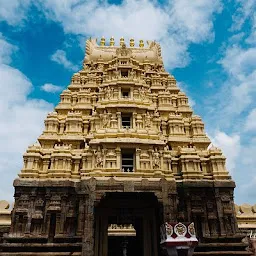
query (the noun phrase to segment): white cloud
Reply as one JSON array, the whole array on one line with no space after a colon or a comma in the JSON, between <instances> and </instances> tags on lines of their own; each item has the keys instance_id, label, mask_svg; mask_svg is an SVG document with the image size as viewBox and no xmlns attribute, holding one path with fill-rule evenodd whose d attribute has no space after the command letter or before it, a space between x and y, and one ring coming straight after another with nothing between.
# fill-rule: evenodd
<instances>
[{"instance_id":1,"label":"white cloud","mask_svg":"<svg viewBox=\"0 0 256 256\"><path fill-rule=\"evenodd\" d=\"M242 202L248 202L255 203L256 193L255 187L256 183L256 177L255 173L256 159L255 157L256 153L256 137L249 137L249 142L243 145L242 144L241 151L242 153L238 162L237 170L237 179L239 183L239 185L236 192L239 200Z\"/></svg>"},{"instance_id":2,"label":"white cloud","mask_svg":"<svg viewBox=\"0 0 256 256\"><path fill-rule=\"evenodd\" d=\"M240 136L237 134L235 134L229 135L224 132L220 131L217 131L212 139L211 139L213 144L218 147L222 149L225 156L226 156L227 160L227 169L231 172L233 172L234 171L236 166L236 162L240 153L241 146L240 143Z\"/></svg>"},{"instance_id":3,"label":"white cloud","mask_svg":"<svg viewBox=\"0 0 256 256\"><path fill-rule=\"evenodd\" d=\"M178 34L183 34L184 39L186 37L190 42L199 43L211 39L213 39L214 35L213 28L213 14L221 11L222 6L220 1L211 0L207 1L203 0L198 1L182 0L174 0L170 2L170 14L171 24L175 30L177 28Z\"/></svg>"},{"instance_id":4,"label":"white cloud","mask_svg":"<svg viewBox=\"0 0 256 256\"><path fill-rule=\"evenodd\" d=\"M238 7L235 13L232 15L233 23L231 27L231 31L234 31L241 30L242 26L244 25L246 20L252 18L256 4L255 0L245 0L247 1L241 0L236 0Z\"/></svg>"},{"instance_id":5,"label":"white cloud","mask_svg":"<svg viewBox=\"0 0 256 256\"><path fill-rule=\"evenodd\" d=\"M139 39L152 40L156 40L160 42L163 48L165 63L169 68L174 68L186 66L189 61L188 47L192 43L201 43L213 39L214 35L213 26L213 15L221 10L220 0L202 0L198 1L180 0L173 0L162 6L157 5L155 1L145 0L125 0L119 5L109 4L105 1L55 0L41 0L40 6L48 18L56 21L63 25L64 32L80 35L99 37L103 35L107 38L113 36L118 40L123 35L128 41L132 36L137 42Z\"/></svg>"},{"instance_id":6,"label":"white cloud","mask_svg":"<svg viewBox=\"0 0 256 256\"><path fill-rule=\"evenodd\" d=\"M9 62L13 47L6 42L2 42L2 44L9 49L9 56L8 53L0 58L0 78L1 76L0 88L1 92L0 97L0 139L1 143L0 152L0 173L1 177L0 186L0 196L8 200L11 200L13 195L12 185L14 178L16 178L22 166L22 155L25 151L28 145L35 142L38 136L43 129L43 121L47 113L48 112L53 109L53 105L43 100L33 99L28 98L29 94L32 89L32 85L29 79L22 73L20 71L5 64L2 62Z\"/></svg>"},{"instance_id":7,"label":"white cloud","mask_svg":"<svg viewBox=\"0 0 256 256\"><path fill-rule=\"evenodd\" d=\"M67 69L71 70L76 71L78 70L78 66L75 65L67 59L66 52L62 50L58 50L51 56L51 60L61 65L62 65Z\"/></svg>"},{"instance_id":8,"label":"white cloud","mask_svg":"<svg viewBox=\"0 0 256 256\"><path fill-rule=\"evenodd\" d=\"M245 126L245 130L248 131L252 131L256 132L256 108L254 108L249 114L246 120Z\"/></svg>"},{"instance_id":9,"label":"white cloud","mask_svg":"<svg viewBox=\"0 0 256 256\"><path fill-rule=\"evenodd\" d=\"M247 78L247 76L253 72L256 68L256 48L250 48L244 49L238 46L234 45L227 48L224 58L220 61L223 67L229 74L242 81Z\"/></svg>"},{"instance_id":10,"label":"white cloud","mask_svg":"<svg viewBox=\"0 0 256 256\"><path fill-rule=\"evenodd\" d=\"M6 63L6 64L10 63L11 59L11 54L18 48L14 46L6 41L6 40L3 36L1 32L0 33L0 63Z\"/></svg>"},{"instance_id":11,"label":"white cloud","mask_svg":"<svg viewBox=\"0 0 256 256\"><path fill-rule=\"evenodd\" d=\"M31 1L29 0L1 0L0 7L0 21L6 21L9 25L13 25L13 26L18 24L20 26L23 20L24 20L27 18L26 13L30 5Z\"/></svg>"},{"instance_id":12,"label":"white cloud","mask_svg":"<svg viewBox=\"0 0 256 256\"><path fill-rule=\"evenodd\" d=\"M209 123L214 123L217 128L221 131L225 130L227 132L217 132L213 137L213 143L217 144L223 151L227 158L227 163L228 169L232 171L232 176L236 182L237 186L235 193L236 197L235 199L239 204L246 201L252 203L255 199L256 195L254 187L256 183L255 173L256 157L255 159L256 149L256 139L251 138L251 131L255 131L256 125L255 121L256 115L256 104L255 100L256 96L256 48L253 44L256 25L255 19L256 3L254 0L243 1L241 0L235 0L239 3L239 7L233 17L233 25L230 31L235 32L228 40L223 51L223 56L219 62L227 76L219 88L218 92L209 105L214 106L212 114L207 116ZM244 29L245 25L248 26L246 30Z\"/></svg>"},{"instance_id":13,"label":"white cloud","mask_svg":"<svg viewBox=\"0 0 256 256\"><path fill-rule=\"evenodd\" d=\"M237 45L232 45L226 48L223 58L219 62L222 66L228 75L228 79L224 82L217 100L216 106L218 106L221 108L221 112L225 117L229 116L231 118L237 115L239 115L244 111L253 106L256 89L256 47L243 48Z\"/></svg>"},{"instance_id":14,"label":"white cloud","mask_svg":"<svg viewBox=\"0 0 256 256\"><path fill-rule=\"evenodd\" d=\"M64 89L60 86L54 85L50 83L47 83L45 84L40 87L41 89L42 90L46 92L53 93L59 92L63 90Z\"/></svg>"}]
</instances>

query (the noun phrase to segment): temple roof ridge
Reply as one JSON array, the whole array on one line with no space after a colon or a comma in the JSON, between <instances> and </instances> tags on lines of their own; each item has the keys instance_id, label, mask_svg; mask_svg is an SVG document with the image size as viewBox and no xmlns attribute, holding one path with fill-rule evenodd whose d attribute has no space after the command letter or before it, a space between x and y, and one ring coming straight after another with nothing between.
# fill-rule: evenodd
<instances>
[{"instance_id":1,"label":"temple roof ridge","mask_svg":"<svg viewBox=\"0 0 256 256\"><path fill-rule=\"evenodd\" d=\"M161 48L160 44L155 42L156 41L147 40L147 47L144 47L144 41L139 39L139 45L140 46L136 47L133 38L130 39L129 47L125 42L123 36L120 40L120 44L116 46L115 42L113 37L110 38L110 44L108 45L105 44L105 40L104 36L101 40L99 45L96 38L91 38L86 41L86 48L85 50L86 54L84 62L93 61L97 61L101 60L104 61L108 61L112 59L118 55L123 50L125 50L120 56L124 57L126 54L130 53L134 59L143 62L158 62L156 63L162 62Z\"/></svg>"}]
</instances>

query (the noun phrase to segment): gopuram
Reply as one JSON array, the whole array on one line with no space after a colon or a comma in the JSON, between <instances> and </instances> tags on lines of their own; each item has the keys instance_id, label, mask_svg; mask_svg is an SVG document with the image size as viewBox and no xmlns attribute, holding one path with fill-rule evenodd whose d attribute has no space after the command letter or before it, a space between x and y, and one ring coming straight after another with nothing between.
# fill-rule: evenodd
<instances>
[{"instance_id":1,"label":"gopuram","mask_svg":"<svg viewBox=\"0 0 256 256\"><path fill-rule=\"evenodd\" d=\"M3 237L0 249L0 256L50 255L103 256L153 256L176 255L241 255L249 255L238 231L233 196L235 184L225 167L225 158L220 149L213 146L204 131L204 125L200 117L194 114L188 103L188 97L177 87L175 78L166 71L163 64L160 45L156 42L148 41L146 47L141 39L138 48L132 38L127 46L122 37L117 47L112 36L107 46L103 37L98 45L96 39L89 39L86 43L86 52L82 70L74 74L70 86L60 94L60 102L52 113L49 113L45 121L45 128L37 143L29 147L24 156L24 165L18 177L14 182L15 192L15 204L12 212L10 232ZM190 251L190 247L196 248Z\"/></svg>"}]
</instances>

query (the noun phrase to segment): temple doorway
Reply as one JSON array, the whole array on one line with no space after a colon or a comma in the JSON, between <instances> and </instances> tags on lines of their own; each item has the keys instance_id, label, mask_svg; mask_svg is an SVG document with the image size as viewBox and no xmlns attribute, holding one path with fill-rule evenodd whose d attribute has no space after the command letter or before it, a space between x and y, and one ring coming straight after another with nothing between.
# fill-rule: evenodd
<instances>
[{"instance_id":1,"label":"temple doorway","mask_svg":"<svg viewBox=\"0 0 256 256\"><path fill-rule=\"evenodd\" d=\"M95 256L159 256L159 227L162 220L160 218L160 205L154 193L136 193L138 192L126 193L117 192L115 193L107 193L105 198L103 198L96 209L95 230Z\"/></svg>"}]
</instances>

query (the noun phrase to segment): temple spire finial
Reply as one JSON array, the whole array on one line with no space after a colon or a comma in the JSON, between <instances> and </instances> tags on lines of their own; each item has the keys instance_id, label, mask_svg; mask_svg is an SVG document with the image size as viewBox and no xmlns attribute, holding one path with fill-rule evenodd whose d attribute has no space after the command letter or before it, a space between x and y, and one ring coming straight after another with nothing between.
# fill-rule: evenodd
<instances>
[{"instance_id":1,"label":"temple spire finial","mask_svg":"<svg viewBox=\"0 0 256 256\"><path fill-rule=\"evenodd\" d=\"M144 43L143 40L139 40L139 47L143 48L144 47Z\"/></svg>"},{"instance_id":2,"label":"temple spire finial","mask_svg":"<svg viewBox=\"0 0 256 256\"><path fill-rule=\"evenodd\" d=\"M105 39L103 35L100 42L101 47L102 46L105 46Z\"/></svg>"},{"instance_id":3,"label":"temple spire finial","mask_svg":"<svg viewBox=\"0 0 256 256\"><path fill-rule=\"evenodd\" d=\"M134 39L132 37L130 40L130 47L134 47L135 46Z\"/></svg>"},{"instance_id":4,"label":"temple spire finial","mask_svg":"<svg viewBox=\"0 0 256 256\"><path fill-rule=\"evenodd\" d=\"M113 35L110 39L110 46L114 46L115 44L114 38Z\"/></svg>"},{"instance_id":5,"label":"temple spire finial","mask_svg":"<svg viewBox=\"0 0 256 256\"><path fill-rule=\"evenodd\" d=\"M123 46L125 43L123 35L120 39L120 46Z\"/></svg>"}]
</instances>

